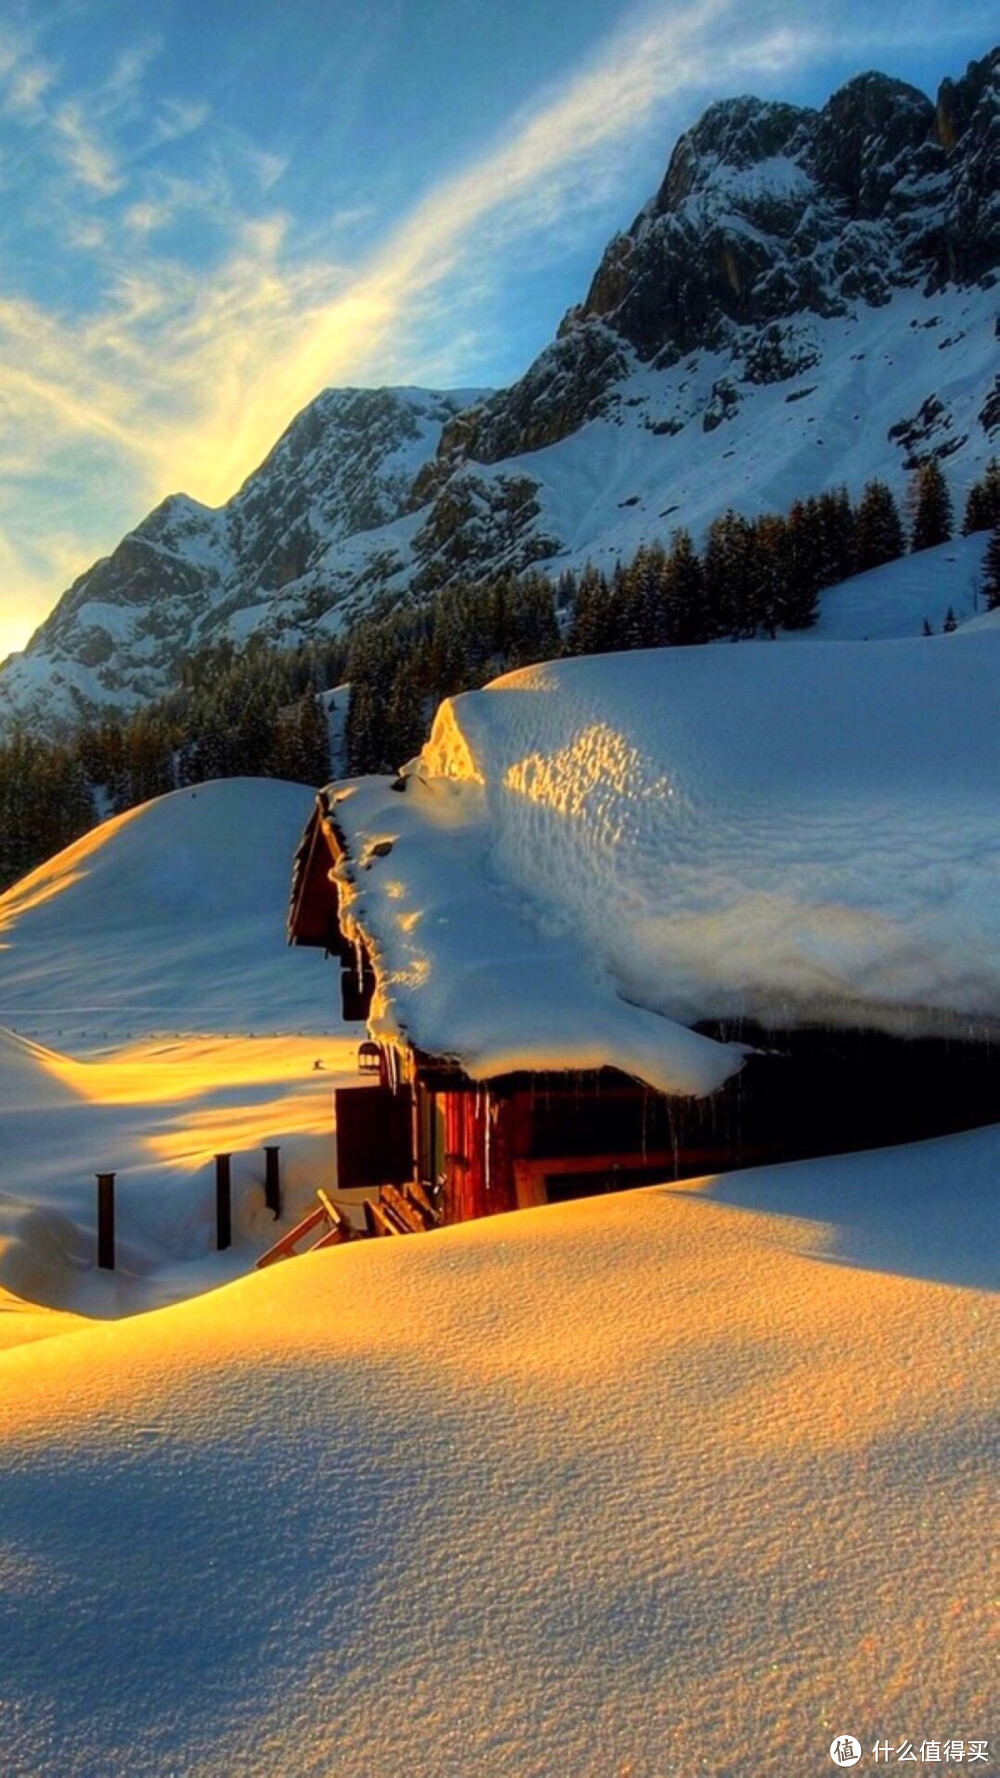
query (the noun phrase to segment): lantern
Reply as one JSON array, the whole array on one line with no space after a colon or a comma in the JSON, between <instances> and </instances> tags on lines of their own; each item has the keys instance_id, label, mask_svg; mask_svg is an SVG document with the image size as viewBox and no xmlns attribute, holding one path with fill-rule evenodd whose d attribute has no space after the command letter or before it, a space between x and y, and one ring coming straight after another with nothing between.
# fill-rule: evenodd
<instances>
[{"instance_id":1,"label":"lantern","mask_svg":"<svg viewBox=\"0 0 1000 1778\"><path fill-rule=\"evenodd\" d=\"M381 1066L381 1053L378 1044L367 1038L360 1045L358 1051L358 1069L361 1074L376 1074L380 1072Z\"/></svg>"}]
</instances>

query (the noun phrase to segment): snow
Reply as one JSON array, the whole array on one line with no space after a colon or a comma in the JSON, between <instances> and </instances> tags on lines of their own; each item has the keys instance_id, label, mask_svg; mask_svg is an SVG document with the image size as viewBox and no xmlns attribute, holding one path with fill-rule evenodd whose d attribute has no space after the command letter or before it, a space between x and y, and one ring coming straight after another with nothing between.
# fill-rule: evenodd
<instances>
[{"instance_id":1,"label":"snow","mask_svg":"<svg viewBox=\"0 0 1000 1778\"><path fill-rule=\"evenodd\" d=\"M260 1143L280 1140L288 1217L333 1179L330 1090L352 1074L358 1029L332 1024L333 971L281 942L292 852L312 800L301 786L238 779L177 793L109 822L0 899L0 1120L5 1150L0 1222L0 1710L4 1778L275 1778L438 1778L642 1778L669 1771L728 1778L828 1770L830 1741L990 1735L995 1673L989 1639L995 1541L1000 1128L880 1153L774 1167L492 1218L408 1240L360 1242L246 1276L275 1229L262 1203ZM808 851L829 890L832 861L879 906L876 952L896 930L926 941L943 996L960 940L970 981L990 987L988 886L995 883L997 624L929 641L665 651L529 670L446 706L404 794L360 780L337 807L358 840L355 893L401 964L384 1015L428 1005L474 1024L499 977L507 1041L528 1012L527 1044L609 1045L633 1066L727 1072L738 1056L617 995L618 946L634 931L653 991L672 917L706 915L726 876L757 932L762 910L746 890L774 847L791 892ZM118 1169L120 1270L93 1269L93 1170ZM212 1254L212 1154L234 1149L234 1248ZM658 873L665 887L662 934L643 895Z\"/></svg>"},{"instance_id":2,"label":"snow","mask_svg":"<svg viewBox=\"0 0 1000 1778\"><path fill-rule=\"evenodd\" d=\"M745 168L736 169L730 162L719 159L713 167L706 156L708 170L700 176L699 190L722 194L731 202L752 201L766 195L804 200L816 185L799 161L780 154L766 157ZM726 225L739 218L725 216Z\"/></svg>"},{"instance_id":3,"label":"snow","mask_svg":"<svg viewBox=\"0 0 1000 1778\"><path fill-rule=\"evenodd\" d=\"M401 794L385 779L358 780L332 792L350 857L340 868L344 917L372 946L378 981L370 1025L379 1038L405 1037L432 1054L454 1055L476 1080L519 1068L620 1066L665 1092L708 1093L740 1065L740 1051L684 1030L700 1020L747 1018L778 1026L821 1021L916 1033L978 1032L1000 1018L1000 911L995 892L1000 853L995 790L1000 777L1000 628L926 639L784 648L765 643L611 655L528 668L445 703Z\"/></svg>"},{"instance_id":4,"label":"snow","mask_svg":"<svg viewBox=\"0 0 1000 1778\"><path fill-rule=\"evenodd\" d=\"M989 534L983 532L953 539L950 543L903 557L826 590L821 596L818 622L808 630L782 633L781 641L883 640L922 636L925 619L940 634L950 607L958 624L983 620L982 570Z\"/></svg>"},{"instance_id":5,"label":"snow","mask_svg":"<svg viewBox=\"0 0 1000 1778\"><path fill-rule=\"evenodd\" d=\"M181 789L105 822L0 897L0 1022L48 1042L69 1033L89 1050L111 1039L184 1028L198 1032L294 1030L318 1018L328 1028L333 1015L307 958L281 947L291 860L312 796L304 787L266 780L232 779Z\"/></svg>"},{"instance_id":6,"label":"snow","mask_svg":"<svg viewBox=\"0 0 1000 1778\"><path fill-rule=\"evenodd\" d=\"M311 954L286 948L283 927L293 853L313 795L300 785L247 779L205 784L164 797L105 823L0 897L0 1123L5 1143L0 1218L0 1344L57 1330L60 1316L114 1317L192 1294L247 1271L278 1231L263 1202L264 1144L279 1144L285 1227L309 1205L318 1186L334 1186L333 1087L356 1082L356 1047L362 1030L339 1022L334 979ZM118 1270L98 1273L94 1266L95 1182L96 1171L115 1171ZM232 1153L234 1245L225 1255L215 1253L214 1153Z\"/></svg>"},{"instance_id":7,"label":"snow","mask_svg":"<svg viewBox=\"0 0 1000 1778\"><path fill-rule=\"evenodd\" d=\"M668 539L673 529L684 524L699 544L710 522L730 507L746 516L788 511L796 499L845 484L856 501L870 478L885 479L902 505L910 479L907 447L890 436L890 428L915 415L931 394L940 400L944 415L922 449L947 447L942 465L960 518L968 489L997 445L986 434L978 416L996 371L996 291L949 289L928 297L915 290L897 291L886 305L842 317L792 317L795 336L820 362L777 384L755 385L743 381L740 363L725 353L700 351L667 370L636 364L612 410L556 444L476 473L526 474L539 485L538 531L564 539L565 551L548 565L553 573L581 568L588 559L608 568L620 556L628 560L643 541ZM731 381L739 398L733 415L712 431L702 426L714 382ZM666 421L680 427L671 437L651 430ZM930 363L927 340L936 342Z\"/></svg>"},{"instance_id":8,"label":"snow","mask_svg":"<svg viewBox=\"0 0 1000 1778\"><path fill-rule=\"evenodd\" d=\"M763 512L786 513L796 499L845 484L856 501L870 478L883 478L904 503L913 453L940 452L957 512L997 445L981 416L996 375L996 290L947 287L928 295L914 288L896 290L887 303L840 316L796 315L785 324L792 354L817 363L779 382L762 385L746 380L745 354L756 336L747 328L727 351L697 351L667 369L637 361L611 393L609 411L551 446L488 465L472 463L459 473L488 487L502 478L526 477L538 487L533 536L559 540L560 549L537 564L554 577L591 560L606 570L654 538L664 542L683 524L700 545L709 524L729 507L751 518ZM413 544L429 520L427 506L348 535L350 501L339 477L357 469L356 453L317 447L291 466L286 441L279 441L266 471L248 484L232 505L249 526L239 551L207 529L207 519L175 502L177 552L214 575L195 597L199 638L244 641L256 630L290 647L319 631L338 634L385 594L404 596L419 566ZM50 652L15 656L0 676L0 720L21 712L45 726L75 714L79 705L133 707L171 685L173 654L153 658L154 639L141 632L148 610L141 602L132 609L131 638L120 635L124 608L101 609L93 620L122 643L111 663L97 671ZM480 391L387 391L416 427L418 436L379 446L378 484L390 507L400 506L402 482L433 455L443 422ZM265 520L278 525L295 488L308 486L314 547L303 575L272 590L247 574L249 538ZM757 187L763 177L776 196L795 194L789 163L777 156L762 167L724 176ZM738 399L721 424L706 431L716 382L729 382ZM909 445L894 429L916 419L931 396L941 412ZM361 393L345 389L320 396L318 411L335 413ZM61 646L74 648L92 610L83 606ZM876 635L865 606L851 635ZM849 633L842 613L836 635Z\"/></svg>"},{"instance_id":9,"label":"snow","mask_svg":"<svg viewBox=\"0 0 1000 1778\"><path fill-rule=\"evenodd\" d=\"M374 954L377 982L369 1020L371 1034L391 1044L403 1035L432 1054L456 1057L471 1078L482 1080L520 1070L621 1068L664 1092L701 1095L714 1091L742 1064L739 1046L717 1044L622 998L596 950L588 950L571 929L565 914L552 902L533 916L522 892L492 854L489 820L479 786L413 778L404 799L392 791L390 779L357 780L337 795L336 820L348 832L357 867L341 866L343 924L350 935L363 936ZM382 856L372 850L388 843L392 851Z\"/></svg>"},{"instance_id":10,"label":"snow","mask_svg":"<svg viewBox=\"0 0 1000 1778\"><path fill-rule=\"evenodd\" d=\"M834 1734L874 1739L989 1737L996 1676L989 1637L995 1547L998 1131L990 1130L885 1155L809 1163L498 1217L410 1240L365 1243L296 1261L179 1306L0 1353L0 1551L6 1778L102 1778L111 1773L256 1778L430 1778L444 1772L503 1778L704 1772L713 1778L827 1771Z\"/></svg>"}]
</instances>

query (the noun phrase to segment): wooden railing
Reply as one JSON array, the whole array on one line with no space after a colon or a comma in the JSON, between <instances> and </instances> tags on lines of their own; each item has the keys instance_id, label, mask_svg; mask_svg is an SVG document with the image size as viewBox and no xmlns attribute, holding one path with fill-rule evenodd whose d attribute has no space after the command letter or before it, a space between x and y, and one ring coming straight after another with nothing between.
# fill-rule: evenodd
<instances>
[{"instance_id":1,"label":"wooden railing","mask_svg":"<svg viewBox=\"0 0 1000 1778\"><path fill-rule=\"evenodd\" d=\"M318 1204L276 1243L257 1259L255 1269L261 1269L282 1259L293 1257L306 1236L322 1228L319 1238L302 1251L312 1252L348 1241L354 1232L345 1213L335 1205L322 1189L317 1194Z\"/></svg>"}]
</instances>

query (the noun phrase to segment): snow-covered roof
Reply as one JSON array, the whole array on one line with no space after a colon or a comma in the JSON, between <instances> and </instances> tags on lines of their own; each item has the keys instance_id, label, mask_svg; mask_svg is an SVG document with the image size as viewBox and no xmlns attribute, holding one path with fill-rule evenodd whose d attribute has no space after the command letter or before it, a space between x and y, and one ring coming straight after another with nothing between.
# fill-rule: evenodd
<instances>
[{"instance_id":1,"label":"snow-covered roof","mask_svg":"<svg viewBox=\"0 0 1000 1778\"><path fill-rule=\"evenodd\" d=\"M378 982L371 1020L374 1035L456 1058L474 1079L523 1068L616 1066L667 1092L708 1093L739 1067L741 1051L689 1030L697 1021L744 1018L778 1026L820 1021L929 1033L1000 1015L1000 631L989 629L927 639L782 648L769 643L643 652L565 661L523 670L441 705L429 743L404 774L402 794L389 779L358 779L329 792L348 856L340 866L342 919L372 950Z\"/></svg>"}]
</instances>

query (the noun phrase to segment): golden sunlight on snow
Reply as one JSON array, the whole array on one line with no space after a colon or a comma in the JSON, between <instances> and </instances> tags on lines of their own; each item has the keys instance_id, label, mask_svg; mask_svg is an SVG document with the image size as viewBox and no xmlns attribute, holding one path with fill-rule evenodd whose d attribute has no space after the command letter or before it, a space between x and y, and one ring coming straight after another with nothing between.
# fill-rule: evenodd
<instances>
[{"instance_id":1,"label":"golden sunlight on snow","mask_svg":"<svg viewBox=\"0 0 1000 1778\"><path fill-rule=\"evenodd\" d=\"M595 723L583 729L570 746L546 755L536 751L508 768L503 781L505 788L572 818L593 810L594 795L605 785L616 801L645 799L670 800L674 794L669 778L654 767L624 735L605 724ZM619 838L618 833L602 834L604 840Z\"/></svg>"},{"instance_id":2,"label":"golden sunlight on snow","mask_svg":"<svg viewBox=\"0 0 1000 1778\"><path fill-rule=\"evenodd\" d=\"M87 874L87 862L104 849L110 839L143 813L142 807L136 807L109 819L89 832L28 874L0 896L0 932L14 924L20 917L69 889Z\"/></svg>"},{"instance_id":3,"label":"golden sunlight on snow","mask_svg":"<svg viewBox=\"0 0 1000 1778\"><path fill-rule=\"evenodd\" d=\"M151 1119L145 1147L150 1158L196 1164L221 1151L235 1151L267 1141L330 1133L332 1076L354 1073L357 1040L314 1036L197 1037L147 1041L82 1061L36 1045L29 1046L40 1067L77 1098L104 1107L162 1107Z\"/></svg>"},{"instance_id":4,"label":"golden sunlight on snow","mask_svg":"<svg viewBox=\"0 0 1000 1778\"><path fill-rule=\"evenodd\" d=\"M274 1237L272 1217L264 1202L264 1146L279 1147L282 1215L293 1224L321 1186L335 1186L334 1089L357 1081L357 1038L321 1036L199 1037L144 1041L79 1060L0 1030L0 1120L6 1147L0 1194L0 1348L81 1328L89 1319L128 1316L207 1290L246 1272ZM116 1266L113 1271L96 1267L96 1172L115 1172ZM215 1226L215 1153L231 1154L233 1246L219 1254Z\"/></svg>"},{"instance_id":5,"label":"golden sunlight on snow","mask_svg":"<svg viewBox=\"0 0 1000 1778\"><path fill-rule=\"evenodd\" d=\"M66 1333L79 1331L91 1325L87 1318L67 1311L54 1310L22 1300L10 1291L0 1287L0 1350Z\"/></svg>"},{"instance_id":6,"label":"golden sunlight on snow","mask_svg":"<svg viewBox=\"0 0 1000 1778\"><path fill-rule=\"evenodd\" d=\"M989 1734L995 1669L988 1645L996 1510L987 1452L999 1402L994 1354L1000 1309L989 1291L851 1264L837 1218L778 1214L765 1206L790 1168L744 1177L761 1208L718 1200L732 1182L709 1180L489 1219L412 1240L370 1242L294 1261L187 1304L0 1356L0 1433L19 1489L37 1486L60 1514L59 1611L71 1627L96 1589L116 1622L155 1610L184 1626L176 1647L165 1645L151 1694L149 1661L120 1634L114 1651L115 1697L91 1747L94 1770L147 1766L169 1733L171 1759L197 1771L377 1778L450 1771L530 1777L825 1771L831 1735ZM41 1743L31 1648L7 1678L24 1770ZM50 1612L36 1634L48 1638L47 1710L75 1722L76 1681L59 1677L59 1643L73 1636ZM214 1649L237 1614L240 1658L205 1672L184 1654ZM44 1547L22 1515L0 1537L31 1561ZM89 1481L80 1500L59 1479L74 1452ZM167 1562L158 1526L161 1509L177 1533ZM113 1556L95 1564L85 1524Z\"/></svg>"}]
</instances>

